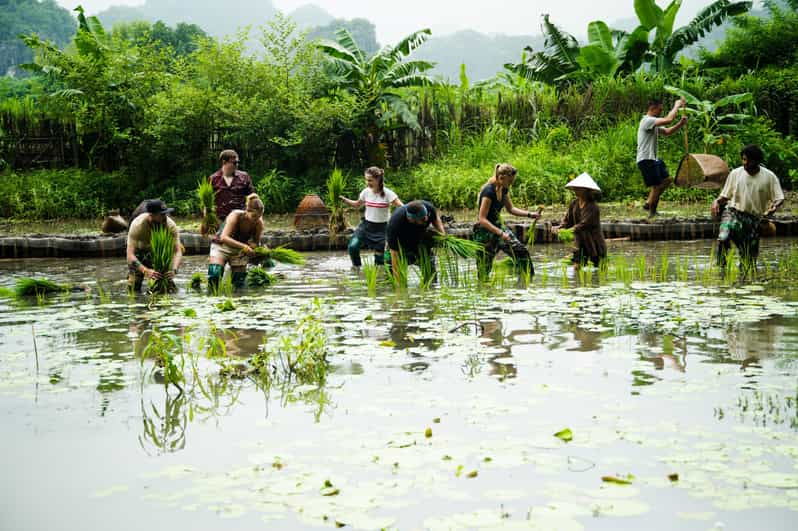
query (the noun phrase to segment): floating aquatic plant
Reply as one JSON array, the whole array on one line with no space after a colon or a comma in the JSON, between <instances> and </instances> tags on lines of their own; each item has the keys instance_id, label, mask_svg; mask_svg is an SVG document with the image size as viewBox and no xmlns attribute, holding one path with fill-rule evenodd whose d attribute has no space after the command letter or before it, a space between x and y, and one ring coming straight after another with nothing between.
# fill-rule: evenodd
<instances>
[{"instance_id":1,"label":"floating aquatic plant","mask_svg":"<svg viewBox=\"0 0 798 531\"><path fill-rule=\"evenodd\" d=\"M175 249L175 235L165 226L157 226L151 232L151 236L150 241L152 256L153 269L161 275L161 278L150 280L150 292L159 294L174 293L177 289L172 279L167 278L167 274L171 273Z\"/></svg>"},{"instance_id":2,"label":"floating aquatic plant","mask_svg":"<svg viewBox=\"0 0 798 531\"><path fill-rule=\"evenodd\" d=\"M202 179L198 182L197 191L197 195L204 214L201 231L206 234L215 234L221 225L216 213L215 202L215 193L211 184L207 179Z\"/></svg>"},{"instance_id":3,"label":"floating aquatic plant","mask_svg":"<svg viewBox=\"0 0 798 531\"><path fill-rule=\"evenodd\" d=\"M252 267L247 272L247 285L252 288L262 287L271 285L276 282L277 278L276 276L269 273L262 267Z\"/></svg>"},{"instance_id":4,"label":"floating aquatic plant","mask_svg":"<svg viewBox=\"0 0 798 531\"><path fill-rule=\"evenodd\" d=\"M24 277L17 280L15 285L14 292L15 296L19 298L32 296L41 297L47 294L64 292L69 290L68 286L61 285L53 282L47 279L43 279Z\"/></svg>"}]
</instances>

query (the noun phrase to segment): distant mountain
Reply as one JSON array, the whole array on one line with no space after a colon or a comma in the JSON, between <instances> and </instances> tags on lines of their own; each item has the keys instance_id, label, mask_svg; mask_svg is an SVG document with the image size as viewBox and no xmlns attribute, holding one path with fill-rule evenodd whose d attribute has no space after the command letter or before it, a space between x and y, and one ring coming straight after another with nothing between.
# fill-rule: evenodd
<instances>
[{"instance_id":1,"label":"distant mountain","mask_svg":"<svg viewBox=\"0 0 798 531\"><path fill-rule=\"evenodd\" d=\"M115 23L142 20L153 22L159 20L173 26L181 22L198 25L209 34L218 37L234 34L240 27L265 25L277 11L270 0L226 0L222 2L215 0L193 0L189 5L183 0L149 0L141 7L114 6L97 14L103 25L110 27Z\"/></svg>"},{"instance_id":2,"label":"distant mountain","mask_svg":"<svg viewBox=\"0 0 798 531\"><path fill-rule=\"evenodd\" d=\"M458 83L461 63L466 63L466 73L472 82L490 78L502 71L504 63L520 61L523 49L527 46L531 46L536 50L541 49L543 45L543 36L533 36L488 35L471 30L463 30L449 35L437 36L433 35L426 43L413 54L413 58L437 62L436 68L432 71L432 75L438 75L454 83Z\"/></svg>"},{"instance_id":3,"label":"distant mountain","mask_svg":"<svg viewBox=\"0 0 798 531\"><path fill-rule=\"evenodd\" d=\"M71 13L53 0L38 1L34 0L13 0L0 3L4 7L0 12L0 76L8 73L14 75L18 74L17 65L33 61L33 52L20 40L18 35L35 33L44 39L52 41L59 46L65 46L70 42L76 31L77 24Z\"/></svg>"},{"instance_id":4,"label":"distant mountain","mask_svg":"<svg viewBox=\"0 0 798 531\"><path fill-rule=\"evenodd\" d=\"M308 39L320 39L335 40L335 33L340 28L345 28L349 31L358 47L369 55L376 53L379 50L380 46L376 38L376 29L373 23L364 18L356 18L351 20L339 19L332 20L329 24L323 26L312 28L308 33Z\"/></svg>"},{"instance_id":5,"label":"distant mountain","mask_svg":"<svg viewBox=\"0 0 798 531\"><path fill-rule=\"evenodd\" d=\"M298 25L299 29L305 29L317 27L322 27L327 25L334 21L334 17L328 12L322 8L314 4L306 4L296 9L287 15Z\"/></svg>"}]
</instances>

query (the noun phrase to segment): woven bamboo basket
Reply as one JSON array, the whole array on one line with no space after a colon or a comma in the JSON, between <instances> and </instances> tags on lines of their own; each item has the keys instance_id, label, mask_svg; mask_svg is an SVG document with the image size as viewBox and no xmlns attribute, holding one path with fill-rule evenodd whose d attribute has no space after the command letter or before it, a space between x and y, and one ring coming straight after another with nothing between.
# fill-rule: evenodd
<instances>
[{"instance_id":1,"label":"woven bamboo basket","mask_svg":"<svg viewBox=\"0 0 798 531\"><path fill-rule=\"evenodd\" d=\"M294 225L297 230L304 230L322 228L327 228L329 224L329 213L322 199L317 194L311 194L305 196L301 201L296 210L294 221Z\"/></svg>"},{"instance_id":2,"label":"woven bamboo basket","mask_svg":"<svg viewBox=\"0 0 798 531\"><path fill-rule=\"evenodd\" d=\"M722 188L729 173L729 168L727 164L724 160L717 156L709 154L701 154L689 153L688 144L687 131L685 127L684 133L685 153L679 164L676 175L675 185L685 187L693 187L705 189L718 189Z\"/></svg>"}]
</instances>

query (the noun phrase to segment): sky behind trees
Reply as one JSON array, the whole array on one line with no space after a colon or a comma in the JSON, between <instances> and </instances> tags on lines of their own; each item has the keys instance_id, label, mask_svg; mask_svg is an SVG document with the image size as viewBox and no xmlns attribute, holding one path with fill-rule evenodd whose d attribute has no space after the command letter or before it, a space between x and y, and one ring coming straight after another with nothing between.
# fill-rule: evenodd
<instances>
[{"instance_id":1,"label":"sky behind trees","mask_svg":"<svg viewBox=\"0 0 798 531\"><path fill-rule=\"evenodd\" d=\"M485 33L502 33L512 35L534 35L540 33L540 15L549 12L552 21L567 31L578 36L583 36L590 21L598 19L610 22L620 19L635 18L632 0L491 0L487 2L478 2L471 0L405 0L400 3L370 0L272 0L276 8L284 12L289 12L304 4L313 3L324 9L337 18L367 18L376 25L377 37L381 44L393 43L413 31L426 27L432 28L433 35L442 35L469 28ZM142 5L144 0L56 0L70 10L81 3L88 14L94 14L112 5ZM676 22L677 26L685 24L703 7L711 0L684 0ZM660 6L665 7L670 0L657 0ZM186 6L189 10L192 2L186 1Z\"/></svg>"}]
</instances>

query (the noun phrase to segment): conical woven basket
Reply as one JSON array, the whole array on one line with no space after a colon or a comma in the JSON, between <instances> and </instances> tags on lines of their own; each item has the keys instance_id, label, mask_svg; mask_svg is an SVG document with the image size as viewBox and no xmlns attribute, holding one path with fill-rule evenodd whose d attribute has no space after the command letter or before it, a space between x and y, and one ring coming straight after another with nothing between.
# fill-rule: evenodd
<instances>
[{"instance_id":1,"label":"conical woven basket","mask_svg":"<svg viewBox=\"0 0 798 531\"><path fill-rule=\"evenodd\" d=\"M295 228L299 230L304 230L320 228L327 228L329 224L329 213L322 199L317 194L311 194L305 196L301 201L296 210L294 221Z\"/></svg>"},{"instance_id":2,"label":"conical woven basket","mask_svg":"<svg viewBox=\"0 0 798 531\"><path fill-rule=\"evenodd\" d=\"M726 162L722 159L714 155L706 154L695 154L687 153L681 160L678 167L675 181L676 185L684 187L693 187L707 189L718 189L723 186L729 173L729 168Z\"/></svg>"}]
</instances>

